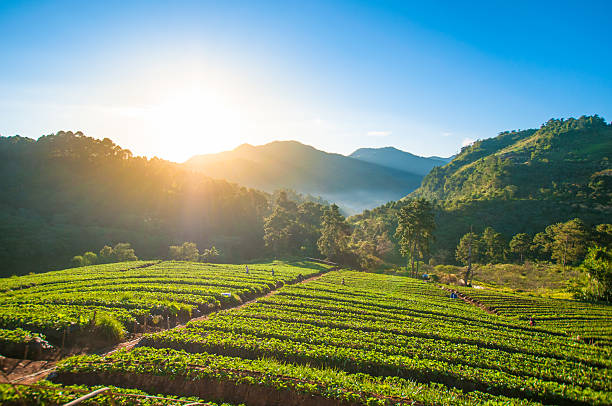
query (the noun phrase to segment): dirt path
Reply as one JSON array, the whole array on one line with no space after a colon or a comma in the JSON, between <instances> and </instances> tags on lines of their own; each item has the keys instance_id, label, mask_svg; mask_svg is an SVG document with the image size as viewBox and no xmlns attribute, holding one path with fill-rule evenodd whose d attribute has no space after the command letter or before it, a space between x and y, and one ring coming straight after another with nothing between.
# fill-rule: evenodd
<instances>
[{"instance_id":1,"label":"dirt path","mask_svg":"<svg viewBox=\"0 0 612 406\"><path fill-rule=\"evenodd\" d=\"M55 368L57 361L37 361L14 359L0 357L0 368L6 375L2 374L0 381L5 382L7 376L12 383L31 384L43 379L52 372ZM189 321L202 321L206 320L215 313L238 310L261 299L275 295L282 287L270 291L266 294L247 301L234 306L212 312L202 316L190 319L188 322L177 325L171 329L184 329ZM91 352L103 356L111 354L123 349L131 349L136 346L144 334L139 332L133 339L108 347ZM321 278L324 274L337 269L332 267L330 270L293 283L288 283L284 286L307 283Z\"/></svg>"},{"instance_id":2,"label":"dirt path","mask_svg":"<svg viewBox=\"0 0 612 406\"><path fill-rule=\"evenodd\" d=\"M215 311L189 320L185 323L179 324L169 330L176 329L184 329L189 322L193 321L195 322L208 320L211 315L223 312L238 310L263 298L266 298L277 294L280 288L277 288L264 295L255 298L247 301L235 306ZM143 334L141 334L136 338L126 342L120 343L111 349L106 351L102 351L100 355L108 355L125 348L130 349L137 345ZM302 284L316 280L322 277L325 274L323 273L305 279L299 282L293 283L288 285Z\"/></svg>"},{"instance_id":3,"label":"dirt path","mask_svg":"<svg viewBox=\"0 0 612 406\"><path fill-rule=\"evenodd\" d=\"M490 314L498 315L497 311L488 307L477 300L455 290L444 286L436 285L440 288L450 293L454 292L460 299L469 304L473 306L478 307L484 311Z\"/></svg>"}]
</instances>

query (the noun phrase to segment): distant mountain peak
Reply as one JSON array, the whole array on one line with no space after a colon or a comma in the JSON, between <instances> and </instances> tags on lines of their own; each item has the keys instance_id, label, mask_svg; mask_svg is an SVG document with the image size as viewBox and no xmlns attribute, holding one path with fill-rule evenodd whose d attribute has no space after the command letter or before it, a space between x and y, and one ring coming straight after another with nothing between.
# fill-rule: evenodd
<instances>
[{"instance_id":1,"label":"distant mountain peak","mask_svg":"<svg viewBox=\"0 0 612 406\"><path fill-rule=\"evenodd\" d=\"M396 200L420 186L422 175L334 153L328 153L294 140L274 141L263 145L253 146L245 143L232 151L213 154L195 156L184 163L187 167L204 173L211 177L230 180L239 184L271 192L278 189L286 188L295 190L302 193L320 196L331 202L336 202L351 213L359 212L366 208L372 208L391 200Z\"/></svg>"},{"instance_id":2,"label":"distant mountain peak","mask_svg":"<svg viewBox=\"0 0 612 406\"><path fill-rule=\"evenodd\" d=\"M425 175L431 171L434 167L443 165L449 162L453 158L423 157L390 146L379 148L360 148L355 151L349 156L353 158L389 167L411 173L415 173L421 175Z\"/></svg>"}]
</instances>

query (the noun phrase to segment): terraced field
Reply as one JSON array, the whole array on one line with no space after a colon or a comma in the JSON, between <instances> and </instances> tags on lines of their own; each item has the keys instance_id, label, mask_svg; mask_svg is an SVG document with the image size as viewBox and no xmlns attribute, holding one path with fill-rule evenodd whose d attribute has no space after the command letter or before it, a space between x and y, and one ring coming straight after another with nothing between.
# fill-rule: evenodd
<instances>
[{"instance_id":1,"label":"terraced field","mask_svg":"<svg viewBox=\"0 0 612 406\"><path fill-rule=\"evenodd\" d=\"M128 334L160 330L219 309L235 306L253 298L261 296L288 283L293 283L325 270L330 266L308 263L271 263L250 265L248 271L245 265L208 264L166 261L149 262L137 261L93 266L19 277L0 279L0 343L8 343L0 348L0 354L14 356L24 354L26 345L35 339L58 346L78 345L96 340L107 344L125 339ZM29 356L40 356L39 345L36 351L30 351Z\"/></svg>"},{"instance_id":2,"label":"terraced field","mask_svg":"<svg viewBox=\"0 0 612 406\"><path fill-rule=\"evenodd\" d=\"M526 322L531 316L537 325L562 332L577 340L588 342L607 347L612 347L612 310L610 306L590 304L567 300L552 299L522 294L503 293L492 290L464 288L459 288L461 292L502 315Z\"/></svg>"},{"instance_id":3,"label":"terraced field","mask_svg":"<svg viewBox=\"0 0 612 406\"><path fill-rule=\"evenodd\" d=\"M119 351L105 356L87 355L66 359L59 364L53 381L65 385L111 385L168 395L192 396L217 402L253 405L320 405L501 404L612 405L612 359L609 347L591 345L576 339L555 326L541 325L530 327L524 320L488 313L463 301L449 298L447 292L434 285L407 278L335 270L314 281L282 287L275 294L238 309L211 314L210 318L188 322L185 328L162 331L146 335L135 349Z\"/></svg>"}]
</instances>

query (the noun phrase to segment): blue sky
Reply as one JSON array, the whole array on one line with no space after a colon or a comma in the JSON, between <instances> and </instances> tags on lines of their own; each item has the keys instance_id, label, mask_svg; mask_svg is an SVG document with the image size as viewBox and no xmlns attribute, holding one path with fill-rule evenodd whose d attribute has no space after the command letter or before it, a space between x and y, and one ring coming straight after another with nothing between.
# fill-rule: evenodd
<instances>
[{"instance_id":1,"label":"blue sky","mask_svg":"<svg viewBox=\"0 0 612 406\"><path fill-rule=\"evenodd\" d=\"M229 150L243 143L260 144L278 139L294 139L328 151L347 154L360 147L394 146L421 155L451 155L469 140L491 137L504 130L536 127L550 118L598 114L609 120L612 116L612 23L612 2L514 1L453 2L268 2L236 1L196 2L112 1L0 1L0 134L36 137L61 130L79 130L98 138L108 137L135 153L181 161L194 154Z\"/></svg>"}]
</instances>

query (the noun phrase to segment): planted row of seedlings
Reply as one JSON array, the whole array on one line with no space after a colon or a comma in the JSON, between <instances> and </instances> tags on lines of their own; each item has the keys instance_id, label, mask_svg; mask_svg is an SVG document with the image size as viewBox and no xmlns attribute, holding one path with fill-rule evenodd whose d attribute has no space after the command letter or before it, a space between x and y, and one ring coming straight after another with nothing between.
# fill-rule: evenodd
<instances>
[{"instance_id":1,"label":"planted row of seedlings","mask_svg":"<svg viewBox=\"0 0 612 406\"><path fill-rule=\"evenodd\" d=\"M48 381L42 381L35 384L26 385L18 384L0 384L0 401L6 406L41 405L63 405L93 394L94 395L80 402L79 405L113 406L122 405L163 406L195 405L208 406L233 406L226 403L220 404L204 401L195 397L180 397L168 395L151 395L143 391L110 386L105 387L100 385L87 386L83 385L65 385L55 384Z\"/></svg>"},{"instance_id":2,"label":"planted row of seedlings","mask_svg":"<svg viewBox=\"0 0 612 406\"><path fill-rule=\"evenodd\" d=\"M458 288L463 293L477 300L488 307L494 309L499 314L521 320L526 324L529 317L533 320L536 326L558 331L585 342L592 343L608 348L610 356L612 356L612 307L600 304L594 304L572 300L563 300L534 296L518 293L504 293L486 289Z\"/></svg>"},{"instance_id":3,"label":"planted row of seedlings","mask_svg":"<svg viewBox=\"0 0 612 406\"><path fill-rule=\"evenodd\" d=\"M130 334L167 329L194 318L221 309L235 306L246 301L263 295L286 284L295 283L305 278L328 270L331 266L312 263L289 264L280 262L246 265L209 264L169 261L161 262L134 261L129 263L100 265L27 276L0 279L0 286L7 287L0 294L0 329L14 330L19 329L45 336L47 341L57 347L80 346L97 341L101 345L122 341ZM15 355L15 351L0 347L0 355ZM36 359L41 357L40 352L32 351L30 357Z\"/></svg>"},{"instance_id":4,"label":"planted row of seedlings","mask_svg":"<svg viewBox=\"0 0 612 406\"><path fill-rule=\"evenodd\" d=\"M329 273L316 281L283 287L276 294L234 311L212 314L208 319L189 322L185 329L164 331L145 336L135 350L118 352L106 357L83 357L66 360L59 367L57 381L69 384L99 382L126 385L148 391L158 391L162 388L175 395L191 395L213 400L256 405L356 404L377 405L421 404L612 404L612 367L610 358L604 350L573 340L559 330L527 326L520 320L489 314L464 302L449 298L444 291L430 284L408 278L342 271Z\"/></svg>"}]
</instances>

